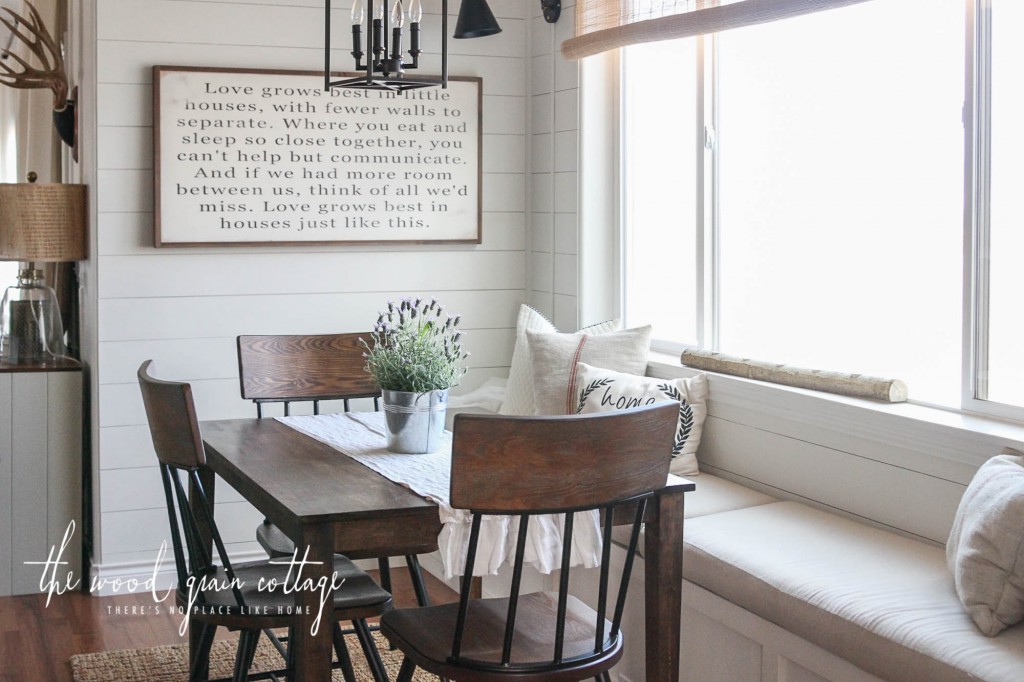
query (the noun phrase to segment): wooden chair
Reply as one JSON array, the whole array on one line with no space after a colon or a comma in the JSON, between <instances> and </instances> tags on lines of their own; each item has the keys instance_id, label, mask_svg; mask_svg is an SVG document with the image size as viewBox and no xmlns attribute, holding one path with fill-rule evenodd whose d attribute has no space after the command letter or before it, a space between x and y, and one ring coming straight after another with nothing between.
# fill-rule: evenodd
<instances>
[{"instance_id":1,"label":"wooden chair","mask_svg":"<svg viewBox=\"0 0 1024 682\"><path fill-rule=\"evenodd\" d=\"M242 335L237 340L241 396L256 403L258 417L263 418L263 405L270 403L283 403L284 415L288 416L293 402L312 402L314 414L319 414L321 401L342 400L344 411L349 411L351 399L373 398L375 410L379 410L380 388L370 374L365 371L364 349L359 338L370 339L370 332L316 335ZM294 548L292 541L277 527L266 520L257 530L257 540L271 557L291 556ZM396 547L393 555L404 555L418 602L422 607L430 603L417 555ZM389 558L342 549L352 559L373 558L378 560L381 585L387 591L391 591Z\"/></svg>"},{"instance_id":2,"label":"wooden chair","mask_svg":"<svg viewBox=\"0 0 1024 682\"><path fill-rule=\"evenodd\" d=\"M678 419L678 403L664 403L623 411L564 417L512 417L460 415L455 418L451 473L451 505L472 512L472 525L459 603L391 611L382 617L381 631L405 656L397 682L409 682L418 666L433 674L467 682L510 678L518 681L545 682L586 679L609 680L608 670L621 658L623 639L620 623L647 499L666 485L671 450ZM509 598L472 600L469 591L483 514L510 514L520 519ZM558 591L519 595L529 519L541 513L566 513ZM568 593L574 512L597 509L603 513L603 549L596 611ZM613 608L609 606L609 566L612 528L615 505L635 503L631 538Z\"/></svg>"},{"instance_id":3,"label":"wooden chair","mask_svg":"<svg viewBox=\"0 0 1024 682\"><path fill-rule=\"evenodd\" d=\"M199 475L207 463L189 383L156 380L149 373L150 361L144 362L138 370L138 378L161 473L168 512L178 585L176 596L177 605L189 614L194 657L189 663L190 681L207 678L209 652L218 626L241 631L232 680L247 681L261 631L298 625L299 617L295 612L295 592L284 593L289 565L259 561L232 566ZM377 682L388 680L365 619L381 615L392 607L392 597L347 558L336 554L333 569L345 580L334 596L333 607L336 620L351 620ZM346 682L356 682L351 662L341 629L335 621L333 633L335 651ZM287 668L258 677L262 678L288 673L293 666L287 650L273 637ZM205 537L211 537L222 565L214 565ZM185 474L193 499L188 499L181 475ZM194 603L190 603L190 585L205 587L192 596ZM274 579L279 589L265 588Z\"/></svg>"}]
</instances>

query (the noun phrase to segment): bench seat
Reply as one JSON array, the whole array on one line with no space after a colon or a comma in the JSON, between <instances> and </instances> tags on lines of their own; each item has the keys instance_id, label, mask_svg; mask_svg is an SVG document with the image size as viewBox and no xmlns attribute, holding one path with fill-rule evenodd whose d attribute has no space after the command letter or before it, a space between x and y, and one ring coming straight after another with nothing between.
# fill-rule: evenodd
<instances>
[{"instance_id":1,"label":"bench seat","mask_svg":"<svg viewBox=\"0 0 1024 682\"><path fill-rule=\"evenodd\" d=\"M1024 626L1012 627L994 639L986 637L977 630L959 601L941 548L793 502L778 502L691 518L685 526L684 578L883 679L906 681L987 680L993 682L1024 680Z\"/></svg>"}]
</instances>

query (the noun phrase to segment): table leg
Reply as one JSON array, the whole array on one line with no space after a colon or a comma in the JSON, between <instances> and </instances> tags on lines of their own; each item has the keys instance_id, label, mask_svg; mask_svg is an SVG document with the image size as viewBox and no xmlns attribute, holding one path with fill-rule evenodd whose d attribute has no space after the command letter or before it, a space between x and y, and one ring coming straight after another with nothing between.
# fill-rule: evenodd
<instances>
[{"instance_id":1,"label":"table leg","mask_svg":"<svg viewBox=\"0 0 1024 682\"><path fill-rule=\"evenodd\" d=\"M332 631L334 623L333 597L328 598L324 607L316 635L310 634L314 621L321 612L319 583L324 579L329 586L333 569L333 533L330 525L309 525L304 527L301 539L297 543L299 560L308 546L307 565L303 568L302 577L306 587L296 594L296 604L303 614L298 625L294 629L294 640L290 645L294 650L295 669L294 682L323 682L331 679L332 641ZM311 585L318 588L310 589Z\"/></svg>"},{"instance_id":2,"label":"table leg","mask_svg":"<svg viewBox=\"0 0 1024 682\"><path fill-rule=\"evenodd\" d=\"M213 540L212 533L203 513L195 503L199 499L196 493L194 483L189 476L189 497L200 531L203 546L208 555L212 555ZM198 472L198 476L212 511L214 506L215 496L216 474L208 467L201 467ZM193 622L189 623L189 661L195 661L195 654L199 647L203 629Z\"/></svg>"},{"instance_id":3,"label":"table leg","mask_svg":"<svg viewBox=\"0 0 1024 682\"><path fill-rule=\"evenodd\" d=\"M644 558L645 582L646 679L662 682L678 682L680 659L679 651L682 580L683 517L684 495L682 491L669 489L648 502L645 544L646 553Z\"/></svg>"}]
</instances>

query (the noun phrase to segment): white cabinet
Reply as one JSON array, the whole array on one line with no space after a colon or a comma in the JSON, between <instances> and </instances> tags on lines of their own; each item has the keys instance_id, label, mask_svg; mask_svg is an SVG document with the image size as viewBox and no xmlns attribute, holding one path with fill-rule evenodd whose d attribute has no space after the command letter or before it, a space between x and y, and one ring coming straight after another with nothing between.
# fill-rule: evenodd
<instances>
[{"instance_id":1,"label":"white cabinet","mask_svg":"<svg viewBox=\"0 0 1024 682\"><path fill-rule=\"evenodd\" d=\"M82 453L82 412L83 400L82 371L76 367L65 371L7 371L0 366L0 596L40 592L40 582L45 566L25 562L46 562L53 547L59 550L69 524L74 520L75 532L61 559L67 563L58 567L56 577L62 586L70 569L76 579L82 578L82 504L83 482Z\"/></svg>"}]
</instances>

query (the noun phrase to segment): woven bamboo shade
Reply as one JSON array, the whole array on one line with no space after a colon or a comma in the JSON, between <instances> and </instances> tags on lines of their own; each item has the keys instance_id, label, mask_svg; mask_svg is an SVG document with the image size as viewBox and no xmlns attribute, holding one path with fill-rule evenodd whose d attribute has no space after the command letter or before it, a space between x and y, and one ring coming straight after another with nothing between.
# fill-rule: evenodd
<instances>
[{"instance_id":1,"label":"woven bamboo shade","mask_svg":"<svg viewBox=\"0 0 1024 682\"><path fill-rule=\"evenodd\" d=\"M48 184L18 183L14 184L0 184L0 260L12 260L34 262L76 261L87 259L86 224L86 186L78 184Z\"/></svg>"},{"instance_id":2,"label":"woven bamboo shade","mask_svg":"<svg viewBox=\"0 0 1024 682\"><path fill-rule=\"evenodd\" d=\"M695 36L797 16L802 14L860 3L868 0L577 0L575 37L563 42L562 53L568 59L577 59L633 44Z\"/></svg>"}]
</instances>

